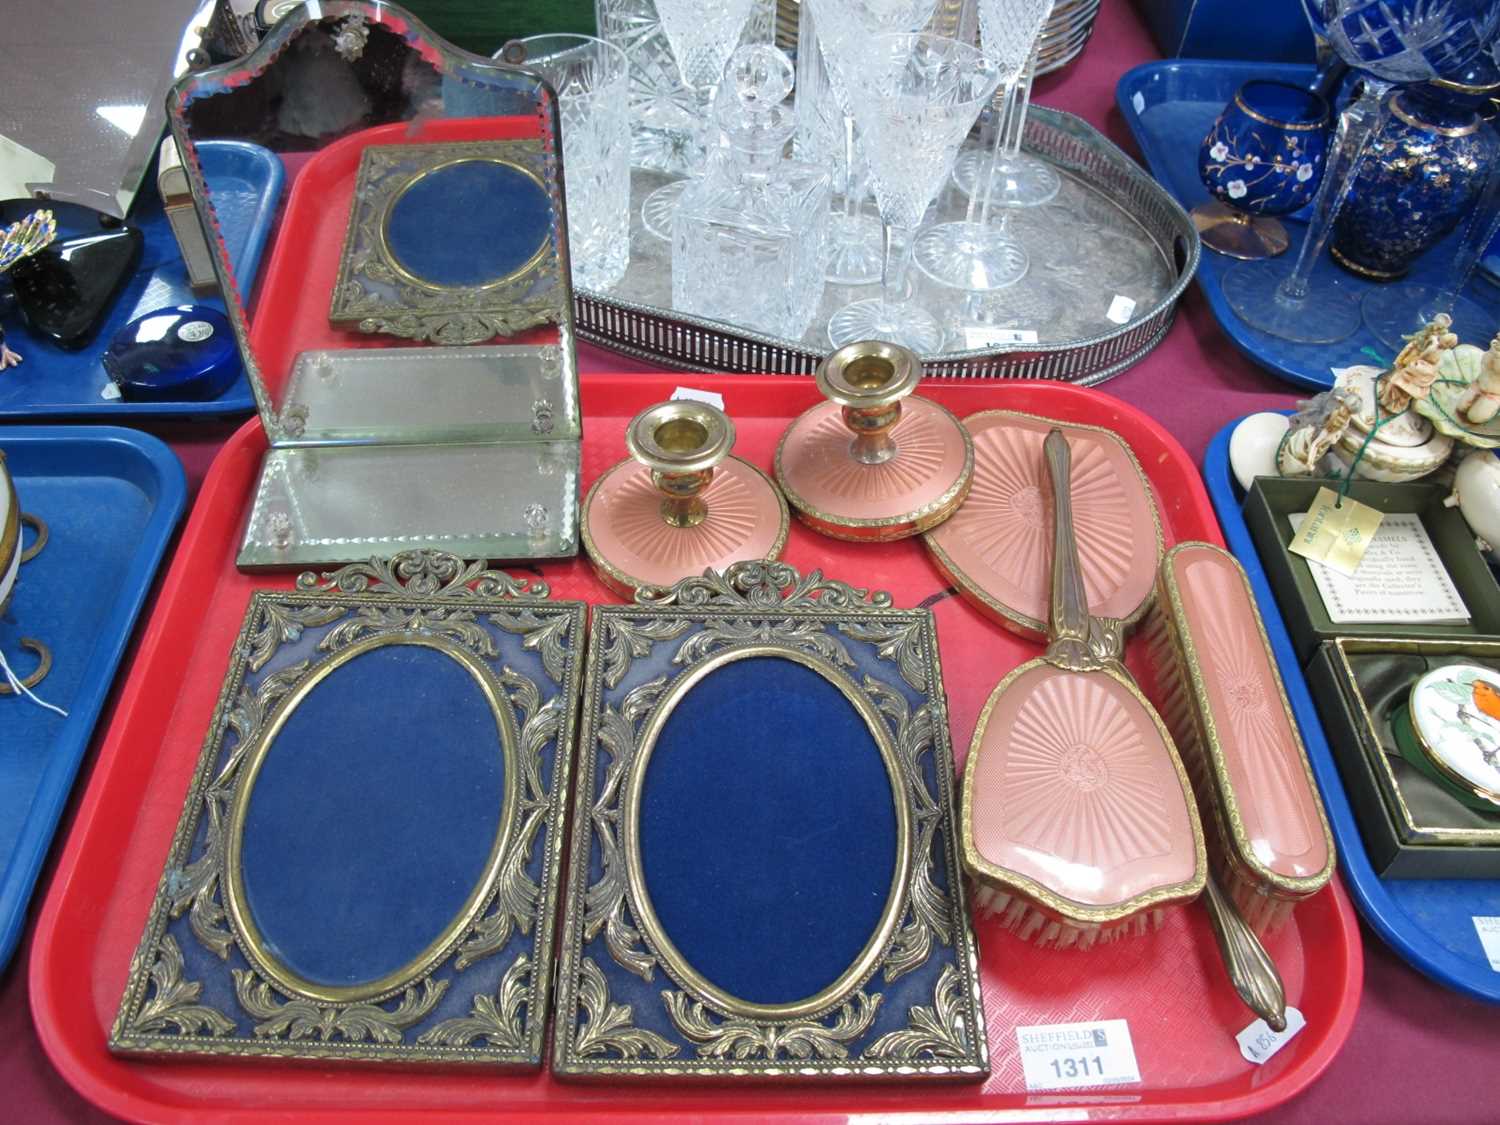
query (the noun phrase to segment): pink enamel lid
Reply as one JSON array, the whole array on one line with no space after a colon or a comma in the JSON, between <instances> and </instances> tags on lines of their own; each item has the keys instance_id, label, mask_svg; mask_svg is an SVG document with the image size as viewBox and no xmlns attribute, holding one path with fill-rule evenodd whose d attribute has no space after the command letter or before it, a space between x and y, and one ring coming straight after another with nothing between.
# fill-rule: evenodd
<instances>
[{"instance_id":1,"label":"pink enamel lid","mask_svg":"<svg viewBox=\"0 0 1500 1125\"><path fill-rule=\"evenodd\" d=\"M1129 448L1113 433L1096 427L1067 424L1016 412L987 410L963 420L973 437L976 462L968 499L952 517L926 535L926 541L940 569L986 614L1031 637L1046 634L1050 603L1053 524L1051 491L1041 451L1049 430L1061 429L1072 451L1071 499L1084 583L1091 615L1134 623L1150 605L1163 539L1150 486Z\"/></svg>"},{"instance_id":2,"label":"pink enamel lid","mask_svg":"<svg viewBox=\"0 0 1500 1125\"><path fill-rule=\"evenodd\" d=\"M1087 923L1112 921L1148 907L1191 898L1203 888L1206 870L1201 829L1183 770L1159 719L1129 681L1110 671L1070 672L1038 659L1014 671L994 690L979 720L964 777L962 831L966 864L979 881L1017 890L1063 917Z\"/></svg>"},{"instance_id":3,"label":"pink enamel lid","mask_svg":"<svg viewBox=\"0 0 1500 1125\"><path fill-rule=\"evenodd\" d=\"M1238 812L1239 830L1233 828L1233 818L1224 818L1239 863L1294 883L1278 884L1284 892L1310 894L1326 883L1333 866L1333 850L1323 807L1314 787L1303 746L1289 714L1281 684L1239 563L1229 554L1210 544L1186 543L1171 550L1163 567L1179 638L1200 707L1212 721L1208 752L1223 770L1215 769L1219 803Z\"/></svg>"}]
</instances>

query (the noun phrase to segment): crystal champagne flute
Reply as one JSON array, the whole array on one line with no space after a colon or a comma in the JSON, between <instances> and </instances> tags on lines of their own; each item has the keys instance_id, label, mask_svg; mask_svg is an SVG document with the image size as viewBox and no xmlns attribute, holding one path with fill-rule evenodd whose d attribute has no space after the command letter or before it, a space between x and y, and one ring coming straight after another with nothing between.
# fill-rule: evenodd
<instances>
[{"instance_id":1,"label":"crystal champagne flute","mask_svg":"<svg viewBox=\"0 0 1500 1125\"><path fill-rule=\"evenodd\" d=\"M702 147L706 161L713 146L711 121L714 96L729 58L738 44L755 0L656 0L656 10L684 84L693 94L697 102L697 120L705 142ZM650 194L643 203L642 218L646 230L663 239L671 239L673 213L687 183L685 178L663 186Z\"/></svg>"},{"instance_id":2,"label":"crystal champagne flute","mask_svg":"<svg viewBox=\"0 0 1500 1125\"><path fill-rule=\"evenodd\" d=\"M951 39L923 34L886 34L868 38L841 61L851 89L860 92L850 100L865 147L874 193L884 226L885 245L881 296L852 302L834 314L829 323L829 338L835 347L857 340L876 339L901 344L921 354L938 351L944 335L934 315L909 297L906 281L913 233L950 172L960 146L1001 78L999 63L973 46Z\"/></svg>"},{"instance_id":3,"label":"crystal champagne flute","mask_svg":"<svg viewBox=\"0 0 1500 1125\"><path fill-rule=\"evenodd\" d=\"M999 225L989 223L998 183L1002 207L1011 193L1037 201L1055 196L1060 184L1056 173L1045 164L1019 152L1024 123L1023 80L1028 73L1036 41L1052 7L1051 0L979 0L979 19L983 49L1000 63L1006 90L991 155L974 149L956 160L955 181L960 165L970 165L968 212L965 219L936 225L923 231L914 245L914 259L922 272L945 286L980 292L992 291L1014 284L1024 276L1030 264L1026 252L1008 230L1008 209Z\"/></svg>"},{"instance_id":4,"label":"crystal champagne flute","mask_svg":"<svg viewBox=\"0 0 1500 1125\"><path fill-rule=\"evenodd\" d=\"M914 33L925 29L932 17L937 0L806 0L802 18L813 20L813 39L824 62L824 75L842 118L843 164L845 175L842 211L835 214L830 224L828 279L837 284L863 284L879 279L882 259L881 224L864 214L863 205L868 177L856 146L856 127L850 103L850 89L844 80L844 57L859 50L862 41L878 33Z\"/></svg>"}]
</instances>

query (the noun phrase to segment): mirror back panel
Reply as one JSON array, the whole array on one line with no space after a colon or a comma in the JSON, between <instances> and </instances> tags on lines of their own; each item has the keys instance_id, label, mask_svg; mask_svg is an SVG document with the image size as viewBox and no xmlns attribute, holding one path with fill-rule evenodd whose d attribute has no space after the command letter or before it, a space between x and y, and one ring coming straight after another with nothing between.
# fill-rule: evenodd
<instances>
[{"instance_id":1,"label":"mirror back panel","mask_svg":"<svg viewBox=\"0 0 1500 1125\"><path fill-rule=\"evenodd\" d=\"M294 7L248 57L186 77L169 96L168 118L183 155L270 447L249 519L241 566L272 567L344 562L407 547L464 542L492 558L553 557L575 553L579 417L558 116L555 94L537 74L475 57L444 42L401 9L383 3L329 2ZM219 203L201 173L197 144L226 138L260 146L280 159L290 186L277 219L275 243L255 293L242 291L219 236ZM434 511L429 496L458 478L504 491L489 508L479 496L461 512ZM400 489L351 486L367 478L403 480ZM337 514L337 525L319 520L318 512Z\"/></svg>"}]
</instances>

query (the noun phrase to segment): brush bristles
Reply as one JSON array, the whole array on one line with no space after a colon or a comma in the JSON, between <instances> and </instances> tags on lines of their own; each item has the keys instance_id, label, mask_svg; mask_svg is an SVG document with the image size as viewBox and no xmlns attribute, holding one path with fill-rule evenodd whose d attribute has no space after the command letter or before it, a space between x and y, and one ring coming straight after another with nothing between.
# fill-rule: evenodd
<instances>
[{"instance_id":1,"label":"brush bristles","mask_svg":"<svg viewBox=\"0 0 1500 1125\"><path fill-rule=\"evenodd\" d=\"M1196 704L1180 654L1173 640L1170 626L1159 601L1148 617L1145 633L1162 707L1160 714L1174 740L1194 790L1205 825L1210 858L1220 882L1252 929L1259 933L1272 932L1286 922L1297 902L1267 894L1262 884L1249 878L1230 861L1230 843L1225 839L1222 819L1218 814L1219 799L1209 757L1196 720Z\"/></svg>"},{"instance_id":2,"label":"brush bristles","mask_svg":"<svg viewBox=\"0 0 1500 1125\"><path fill-rule=\"evenodd\" d=\"M1248 879L1238 870L1228 863L1227 858L1221 853L1214 856L1214 866L1222 885L1234 901L1248 925L1259 935L1274 933L1289 920L1298 900L1277 897L1267 894L1260 883Z\"/></svg>"},{"instance_id":3,"label":"brush bristles","mask_svg":"<svg viewBox=\"0 0 1500 1125\"><path fill-rule=\"evenodd\" d=\"M975 902L982 913L996 919L1002 928L1041 948L1090 950L1096 944L1144 935L1161 927L1165 912L1159 908L1142 911L1115 922L1092 925L1081 925L1057 919L1018 894L976 885L974 891Z\"/></svg>"}]
</instances>

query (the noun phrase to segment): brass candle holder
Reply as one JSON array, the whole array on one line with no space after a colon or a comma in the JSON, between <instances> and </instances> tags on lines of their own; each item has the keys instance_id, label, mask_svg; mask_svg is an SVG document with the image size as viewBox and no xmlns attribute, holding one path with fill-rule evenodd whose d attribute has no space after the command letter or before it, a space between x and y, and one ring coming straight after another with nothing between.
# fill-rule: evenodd
<instances>
[{"instance_id":1,"label":"brass candle holder","mask_svg":"<svg viewBox=\"0 0 1500 1125\"><path fill-rule=\"evenodd\" d=\"M909 537L939 525L957 510L967 495L973 475L974 455L971 435L947 409L913 394L923 372L917 355L904 347L879 341L849 343L828 356L817 368L816 383L826 400L796 418L782 437L775 460L776 479L802 521L825 536L854 541L886 541Z\"/></svg>"},{"instance_id":2,"label":"brass candle holder","mask_svg":"<svg viewBox=\"0 0 1500 1125\"><path fill-rule=\"evenodd\" d=\"M748 462L730 455L736 437L733 423L721 410L697 401L669 401L652 406L635 417L626 429L625 442L630 458L616 464L595 482L584 501L581 532L585 548L602 582L627 599L641 586L668 586L708 569L721 570L738 561L779 558L789 531L789 511L771 479Z\"/></svg>"}]
</instances>

